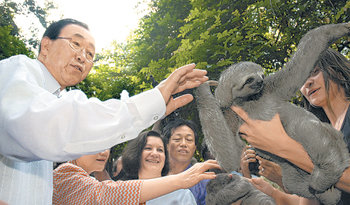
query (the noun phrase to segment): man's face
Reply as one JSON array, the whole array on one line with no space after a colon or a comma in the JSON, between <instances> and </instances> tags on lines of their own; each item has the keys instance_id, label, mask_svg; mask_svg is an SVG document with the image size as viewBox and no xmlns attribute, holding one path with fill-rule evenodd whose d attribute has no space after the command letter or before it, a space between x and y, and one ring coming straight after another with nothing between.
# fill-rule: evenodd
<instances>
[{"instance_id":1,"label":"man's face","mask_svg":"<svg viewBox=\"0 0 350 205\"><path fill-rule=\"evenodd\" d=\"M62 89L68 86L72 86L77 84L86 78L92 67L93 63L91 60L95 53L95 43L94 39L89 31L82 27L78 25L73 24L69 24L62 29L58 37L64 38L66 39L58 39L52 40L47 37L43 37L41 44L41 51L39 56L39 60L46 66L49 71L58 82L61 86L61 90ZM73 48L73 47L82 48L79 50Z\"/></svg>"},{"instance_id":2,"label":"man's face","mask_svg":"<svg viewBox=\"0 0 350 205\"><path fill-rule=\"evenodd\" d=\"M193 130L189 127L185 125L175 128L174 129L167 145L169 154L169 161L172 162L174 161L186 163L190 163L196 149L195 138L195 136Z\"/></svg>"}]
</instances>

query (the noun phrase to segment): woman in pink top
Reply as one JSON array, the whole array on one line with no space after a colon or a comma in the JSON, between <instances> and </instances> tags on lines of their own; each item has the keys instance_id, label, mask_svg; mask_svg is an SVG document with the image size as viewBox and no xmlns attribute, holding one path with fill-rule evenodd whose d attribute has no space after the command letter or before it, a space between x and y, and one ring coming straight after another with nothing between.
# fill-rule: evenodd
<instances>
[{"instance_id":1,"label":"woman in pink top","mask_svg":"<svg viewBox=\"0 0 350 205\"><path fill-rule=\"evenodd\" d=\"M216 175L212 172L204 172L210 169L220 168L215 160L209 160L203 163L199 163L187 170L179 174L152 179L123 181L118 181L106 180L101 182L91 177L90 174L96 171L102 171L109 156L109 149L100 153L92 155L86 155L75 160L61 165L54 170L53 177L54 190L53 197L53 204L118 204L122 205L127 204L139 204L169 193L179 189L186 189L196 184L203 179L214 179Z\"/></svg>"}]
</instances>

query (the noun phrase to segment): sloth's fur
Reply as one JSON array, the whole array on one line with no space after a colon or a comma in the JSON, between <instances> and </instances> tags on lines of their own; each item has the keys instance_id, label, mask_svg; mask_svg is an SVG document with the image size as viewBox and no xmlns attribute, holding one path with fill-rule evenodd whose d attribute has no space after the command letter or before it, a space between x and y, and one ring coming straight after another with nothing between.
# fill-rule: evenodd
<instances>
[{"instance_id":1,"label":"sloth's fur","mask_svg":"<svg viewBox=\"0 0 350 205\"><path fill-rule=\"evenodd\" d=\"M296 51L290 61L280 70L264 78L262 67L252 62L243 62L232 65L222 73L214 97L207 82L195 90L198 109L203 132L209 149L226 171L239 170L241 152L245 143L240 139L239 130L242 120L230 109L231 105L240 106L247 112L250 118L268 121L272 119L275 114L279 113L283 127L289 136L303 145L314 165L313 173L309 174L286 160L263 150L256 149L257 154L280 165L282 169L282 179L284 187L291 193L308 198L316 198L325 204L336 204L340 197L340 191L333 187L349 164L349 155L341 133L326 123L322 123L317 117L304 109L290 103L291 99L302 86L314 68L320 54L328 48L330 44L339 38L350 33L350 23L325 25L309 31L301 40Z\"/></svg>"},{"instance_id":2,"label":"sloth's fur","mask_svg":"<svg viewBox=\"0 0 350 205\"><path fill-rule=\"evenodd\" d=\"M207 192L206 199L206 205L230 205L235 202L241 200L241 205L276 205L274 199L255 188L251 183L247 181L247 179L238 175L232 174L233 175L221 173L223 174L218 174L216 178L208 183L206 188ZM235 193L234 195L231 193Z\"/></svg>"}]
</instances>

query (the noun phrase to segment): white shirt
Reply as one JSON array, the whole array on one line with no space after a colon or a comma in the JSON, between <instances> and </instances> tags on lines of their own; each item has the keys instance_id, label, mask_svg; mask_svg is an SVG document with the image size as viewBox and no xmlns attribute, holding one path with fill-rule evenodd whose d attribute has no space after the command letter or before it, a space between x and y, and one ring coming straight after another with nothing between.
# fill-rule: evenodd
<instances>
[{"instance_id":1,"label":"white shirt","mask_svg":"<svg viewBox=\"0 0 350 205\"><path fill-rule=\"evenodd\" d=\"M146 202L146 205L195 205L197 204L195 199L192 193L189 189L180 189L170 193L151 200Z\"/></svg>"},{"instance_id":2,"label":"white shirt","mask_svg":"<svg viewBox=\"0 0 350 205\"><path fill-rule=\"evenodd\" d=\"M157 88L123 100L111 99L103 102L95 98L88 99L84 93L78 90L67 92L58 98L60 85L47 70L44 65L37 60L31 59L23 55L19 55L0 61L0 199L11 204L51 204L52 190L52 161L65 161L75 159L83 155L97 153L111 147L116 144L135 138L139 132L148 127L163 116L166 108L164 100L160 92Z\"/></svg>"}]
</instances>

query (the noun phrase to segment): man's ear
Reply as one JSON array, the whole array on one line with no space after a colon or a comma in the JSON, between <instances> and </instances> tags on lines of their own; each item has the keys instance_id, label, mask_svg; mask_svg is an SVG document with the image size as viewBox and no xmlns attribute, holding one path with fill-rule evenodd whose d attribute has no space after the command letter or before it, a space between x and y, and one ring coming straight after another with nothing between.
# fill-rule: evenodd
<instances>
[{"instance_id":1,"label":"man's ear","mask_svg":"<svg viewBox=\"0 0 350 205\"><path fill-rule=\"evenodd\" d=\"M47 54L52 40L49 38L45 36L45 37L42 38L40 46L40 55L46 56Z\"/></svg>"}]
</instances>

